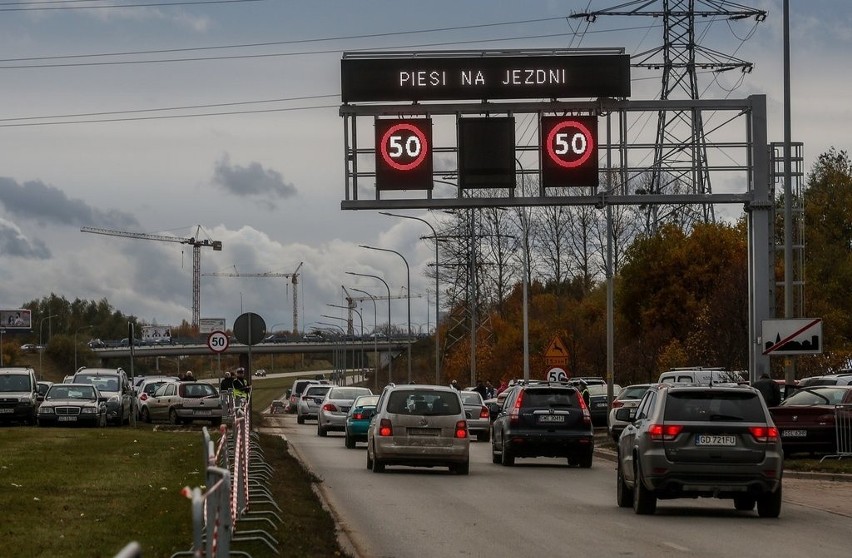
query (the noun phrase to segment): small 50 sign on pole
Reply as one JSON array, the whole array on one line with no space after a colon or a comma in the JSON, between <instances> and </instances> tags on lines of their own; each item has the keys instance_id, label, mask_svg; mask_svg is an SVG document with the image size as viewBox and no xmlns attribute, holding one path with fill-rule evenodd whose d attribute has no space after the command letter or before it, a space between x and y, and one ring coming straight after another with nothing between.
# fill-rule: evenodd
<instances>
[{"instance_id":1,"label":"small 50 sign on pole","mask_svg":"<svg viewBox=\"0 0 852 558\"><path fill-rule=\"evenodd\" d=\"M214 331L209 334L207 341L207 345L210 350L214 352L219 353L226 351L229 345L229 338L223 331Z\"/></svg>"}]
</instances>

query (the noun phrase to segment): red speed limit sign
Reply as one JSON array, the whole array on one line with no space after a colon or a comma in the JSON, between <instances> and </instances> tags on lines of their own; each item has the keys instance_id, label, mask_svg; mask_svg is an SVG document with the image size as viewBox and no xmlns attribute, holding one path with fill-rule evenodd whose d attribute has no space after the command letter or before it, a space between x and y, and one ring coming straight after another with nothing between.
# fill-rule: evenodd
<instances>
[{"instance_id":1,"label":"red speed limit sign","mask_svg":"<svg viewBox=\"0 0 852 558\"><path fill-rule=\"evenodd\" d=\"M542 184L546 187L584 187L599 185L598 167L597 118L589 116L546 116L541 118L540 131Z\"/></svg>"},{"instance_id":2,"label":"red speed limit sign","mask_svg":"<svg viewBox=\"0 0 852 558\"><path fill-rule=\"evenodd\" d=\"M226 333L219 331L213 331L208 335L207 344L209 349L217 353L225 352L229 345L229 339Z\"/></svg>"},{"instance_id":3,"label":"red speed limit sign","mask_svg":"<svg viewBox=\"0 0 852 558\"><path fill-rule=\"evenodd\" d=\"M376 130L376 187L380 190L427 190L432 188L432 126L431 119L377 119L375 124Z\"/></svg>"}]
</instances>

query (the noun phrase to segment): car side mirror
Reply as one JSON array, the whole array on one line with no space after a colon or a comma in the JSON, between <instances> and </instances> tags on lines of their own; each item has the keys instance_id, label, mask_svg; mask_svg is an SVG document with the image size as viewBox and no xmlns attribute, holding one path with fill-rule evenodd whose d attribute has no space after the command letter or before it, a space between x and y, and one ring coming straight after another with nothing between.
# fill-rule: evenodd
<instances>
[{"instance_id":1,"label":"car side mirror","mask_svg":"<svg viewBox=\"0 0 852 558\"><path fill-rule=\"evenodd\" d=\"M635 420L635 408L620 408L616 411L615 418L618 420L633 423Z\"/></svg>"}]
</instances>

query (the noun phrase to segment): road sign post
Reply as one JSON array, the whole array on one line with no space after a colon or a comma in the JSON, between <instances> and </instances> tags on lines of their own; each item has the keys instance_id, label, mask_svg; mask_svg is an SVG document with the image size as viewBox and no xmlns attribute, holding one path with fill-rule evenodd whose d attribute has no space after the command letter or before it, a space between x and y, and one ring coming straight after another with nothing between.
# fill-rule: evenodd
<instances>
[{"instance_id":1,"label":"road sign post","mask_svg":"<svg viewBox=\"0 0 852 558\"><path fill-rule=\"evenodd\" d=\"M213 331L208 336L207 341L207 345L210 350L216 353L221 353L227 350L229 346L229 339L226 333L222 331Z\"/></svg>"}]
</instances>

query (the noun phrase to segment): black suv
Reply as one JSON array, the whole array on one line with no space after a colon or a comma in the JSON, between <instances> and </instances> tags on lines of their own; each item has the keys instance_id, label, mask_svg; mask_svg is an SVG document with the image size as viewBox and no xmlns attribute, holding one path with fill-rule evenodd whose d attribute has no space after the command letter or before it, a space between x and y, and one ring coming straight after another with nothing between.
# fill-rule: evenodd
<instances>
[{"instance_id":1,"label":"black suv","mask_svg":"<svg viewBox=\"0 0 852 558\"><path fill-rule=\"evenodd\" d=\"M587 468L591 467L594 448L594 436L591 418L588 408L576 388L566 383L552 382L538 382L512 386L492 425L492 462L512 466L516 457L566 457L569 464Z\"/></svg>"},{"instance_id":2,"label":"black suv","mask_svg":"<svg viewBox=\"0 0 852 558\"><path fill-rule=\"evenodd\" d=\"M730 387L659 384L650 387L631 418L632 409L624 408L616 410L616 419L629 421L618 441L617 502L620 507L632 506L637 514L654 514L658 499L710 497L733 500L735 510L750 511L756 506L760 517L778 517L781 508L783 455L778 431L759 392L751 387Z\"/></svg>"}]
</instances>

